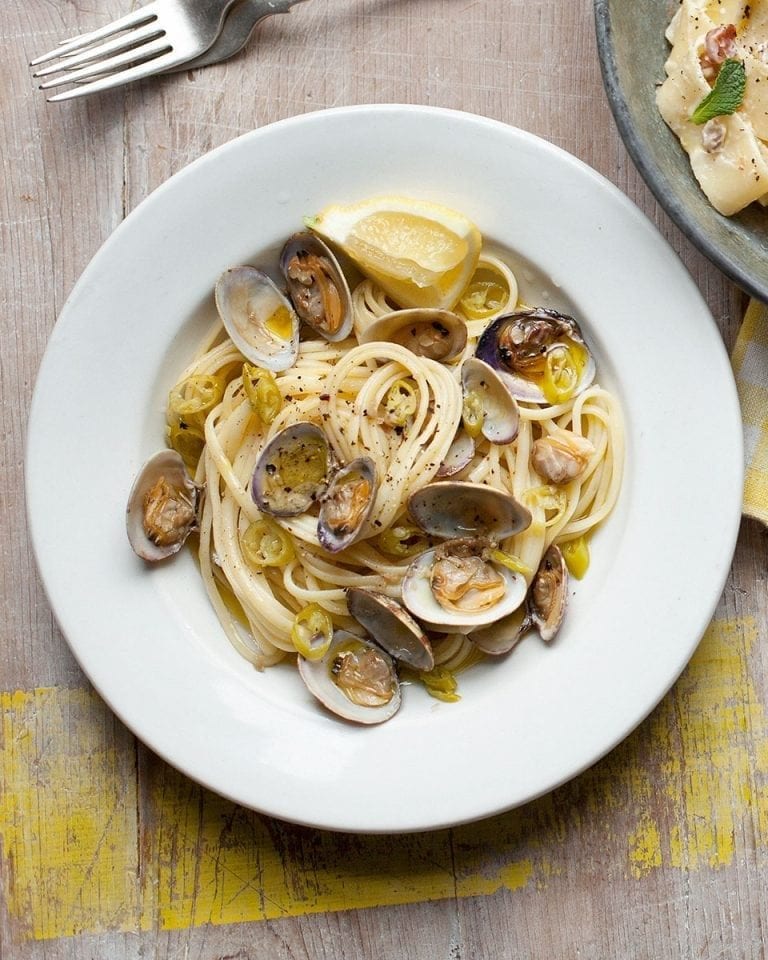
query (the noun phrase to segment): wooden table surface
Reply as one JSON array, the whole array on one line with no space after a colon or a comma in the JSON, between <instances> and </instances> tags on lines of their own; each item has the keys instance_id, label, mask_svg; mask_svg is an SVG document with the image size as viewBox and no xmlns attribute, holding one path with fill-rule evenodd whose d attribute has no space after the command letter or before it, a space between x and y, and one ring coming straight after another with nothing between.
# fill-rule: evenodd
<instances>
[{"instance_id":1,"label":"wooden table surface","mask_svg":"<svg viewBox=\"0 0 768 960\"><path fill-rule=\"evenodd\" d=\"M0 9L2 49L2 296L0 362L2 381L2 628L0 658L0 955L9 960L112 958L410 958L450 960L469 958L760 958L768 929L768 749L765 530L744 521L734 564L714 620L687 670L653 714L614 752L568 785L524 807L474 825L414 836L374 837L329 834L276 821L223 800L180 775L135 740L89 686L60 634L37 577L24 522L23 459L26 418L38 365L58 312L79 274L124 216L167 178L213 147L271 121L332 105L401 101L459 108L520 126L570 151L616 183L654 221L693 275L731 348L744 308L743 295L698 253L661 211L625 153L603 95L590 0L313 0L263 24L245 53L226 64L160 79L68 104L48 104L32 82L27 60L65 38L125 13L129 0L5 0ZM51 463L51 496L57 471L66 465Z\"/></svg>"}]
</instances>

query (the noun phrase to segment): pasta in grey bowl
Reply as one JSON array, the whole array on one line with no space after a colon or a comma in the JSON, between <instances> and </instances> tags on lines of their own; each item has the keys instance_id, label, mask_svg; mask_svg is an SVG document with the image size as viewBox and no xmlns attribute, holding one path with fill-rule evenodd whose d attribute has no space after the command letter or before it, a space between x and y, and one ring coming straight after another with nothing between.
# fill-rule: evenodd
<instances>
[{"instance_id":1,"label":"pasta in grey bowl","mask_svg":"<svg viewBox=\"0 0 768 960\"><path fill-rule=\"evenodd\" d=\"M664 66L670 48L664 34L676 6L668 0L594 0L596 35L606 93L619 131L636 166L661 205L691 241L719 268L748 293L768 302L768 209L754 204L732 217L722 216L712 207L692 174L688 158L674 133L667 127L656 106L656 88L665 77Z\"/></svg>"}]
</instances>

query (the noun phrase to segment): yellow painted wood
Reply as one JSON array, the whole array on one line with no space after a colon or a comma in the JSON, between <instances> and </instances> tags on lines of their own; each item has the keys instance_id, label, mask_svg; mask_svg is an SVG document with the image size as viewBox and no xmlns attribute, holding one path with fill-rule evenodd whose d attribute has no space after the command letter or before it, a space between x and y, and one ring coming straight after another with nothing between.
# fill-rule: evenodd
<instances>
[{"instance_id":1,"label":"yellow painted wood","mask_svg":"<svg viewBox=\"0 0 768 960\"><path fill-rule=\"evenodd\" d=\"M242 809L210 793L200 791L179 774L165 768L162 787L151 791L156 825L150 855L157 864L156 894L151 905L161 929L177 929L205 922L219 924L397 903L408 903L454 896L454 883L448 832L402 838L345 836L290 827Z\"/></svg>"},{"instance_id":2,"label":"yellow painted wood","mask_svg":"<svg viewBox=\"0 0 768 960\"><path fill-rule=\"evenodd\" d=\"M748 654L758 635L752 619L714 621L683 677L648 721L610 755L567 786L518 810L453 830L401 837L340 835L293 827L244 809L201 788L154 757L147 760L142 823L137 823L136 774L129 738L95 694L79 689L48 689L2 695L0 829L9 911L32 939L72 936L80 931L178 929L209 923L218 925L357 908L540 889L568 872L569 834L614 824L600 839L619 851L624 877L641 880L654 870L693 870L723 867L733 862L736 832L749 829L759 847L768 845L768 717L748 672ZM749 744L760 744L756 764Z\"/></svg>"},{"instance_id":3,"label":"yellow painted wood","mask_svg":"<svg viewBox=\"0 0 768 960\"><path fill-rule=\"evenodd\" d=\"M768 429L765 422L765 411L768 404L768 392L765 371L765 352L768 347L768 305L751 299L732 353L732 363L745 430L746 458L744 488L744 513L764 524L768 523Z\"/></svg>"},{"instance_id":4,"label":"yellow painted wood","mask_svg":"<svg viewBox=\"0 0 768 960\"><path fill-rule=\"evenodd\" d=\"M137 856L138 834L134 752L130 738L95 694L83 689L51 689L0 694L0 772L3 776L0 797L0 835L2 839L4 886L8 893L8 910L31 938L44 939L102 929L135 930L138 917Z\"/></svg>"}]
</instances>

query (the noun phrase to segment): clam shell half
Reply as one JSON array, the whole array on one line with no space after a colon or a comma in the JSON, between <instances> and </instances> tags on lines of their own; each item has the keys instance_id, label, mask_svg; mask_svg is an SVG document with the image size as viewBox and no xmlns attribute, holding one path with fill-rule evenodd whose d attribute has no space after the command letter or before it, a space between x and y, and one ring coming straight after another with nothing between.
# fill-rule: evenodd
<instances>
[{"instance_id":1,"label":"clam shell half","mask_svg":"<svg viewBox=\"0 0 768 960\"><path fill-rule=\"evenodd\" d=\"M307 688L328 710L345 719L362 724L377 724L390 719L399 709L401 702L400 686L392 659L380 648L345 631L335 631L329 650L320 660L312 661L298 657L298 670Z\"/></svg>"},{"instance_id":2,"label":"clam shell half","mask_svg":"<svg viewBox=\"0 0 768 960\"><path fill-rule=\"evenodd\" d=\"M502 315L493 320L482 334L477 344L475 356L496 370L512 395L521 401L545 404L549 402L536 378L527 375L552 348L569 340L587 351L587 360L571 395L576 396L592 383L596 374L595 361L576 321L573 317L545 308L537 308Z\"/></svg>"},{"instance_id":3,"label":"clam shell half","mask_svg":"<svg viewBox=\"0 0 768 960\"><path fill-rule=\"evenodd\" d=\"M305 232L294 234L285 244L280 257L280 268L285 278L289 296L299 317L330 342L341 341L351 334L353 322L352 300L348 285L337 259L328 246L315 234Z\"/></svg>"},{"instance_id":4,"label":"clam shell half","mask_svg":"<svg viewBox=\"0 0 768 960\"><path fill-rule=\"evenodd\" d=\"M383 594L358 588L348 588L347 593L347 602L350 613L394 659L421 671L431 671L434 666L434 658L429 640L419 625L397 601Z\"/></svg>"},{"instance_id":5,"label":"clam shell half","mask_svg":"<svg viewBox=\"0 0 768 960\"><path fill-rule=\"evenodd\" d=\"M325 434L319 427L309 421L302 421L285 428L275 435L263 450L256 463L251 480L251 495L260 511L279 517L296 516L307 511L327 489L333 464L333 457Z\"/></svg>"},{"instance_id":6,"label":"clam shell half","mask_svg":"<svg viewBox=\"0 0 768 960\"><path fill-rule=\"evenodd\" d=\"M189 476L181 456L173 450L163 450L151 457L145 464L134 482L128 498L126 514L126 528L129 541L135 553L148 562L160 561L178 552L192 531L197 528L197 512L200 488Z\"/></svg>"},{"instance_id":7,"label":"clam shell half","mask_svg":"<svg viewBox=\"0 0 768 960\"><path fill-rule=\"evenodd\" d=\"M460 354L466 345L467 329L465 321L455 313L438 309L415 308L394 311L380 317L364 329L358 337L360 343L383 341L400 344L416 355L442 362L448 362Z\"/></svg>"},{"instance_id":8,"label":"clam shell half","mask_svg":"<svg viewBox=\"0 0 768 960\"><path fill-rule=\"evenodd\" d=\"M568 572L562 552L558 546L553 544L546 551L530 586L528 601L528 607L531 621L537 628L544 642L551 642L559 630L564 618L567 604L568 586L569 579Z\"/></svg>"},{"instance_id":9,"label":"clam shell half","mask_svg":"<svg viewBox=\"0 0 768 960\"><path fill-rule=\"evenodd\" d=\"M495 572L503 579L504 594L490 606L474 611L450 610L439 602L433 591L432 582L433 571L440 548L435 548L420 555L410 564L402 583L402 602L414 617L429 628L450 632L469 631L507 616L520 607L525 601L527 586L522 576L499 564L491 564ZM478 556L484 545L478 544Z\"/></svg>"},{"instance_id":10,"label":"clam shell half","mask_svg":"<svg viewBox=\"0 0 768 960\"><path fill-rule=\"evenodd\" d=\"M292 306L269 277L255 267L244 265L228 269L219 277L215 289L216 306L227 333L237 348L249 362L273 371L283 371L291 367L297 359L299 347L299 320Z\"/></svg>"},{"instance_id":11,"label":"clam shell half","mask_svg":"<svg viewBox=\"0 0 768 960\"><path fill-rule=\"evenodd\" d=\"M482 434L489 441L500 445L513 442L518 434L520 415L518 403L497 371L487 363L475 357L465 359L461 369L461 378L464 397L473 392L480 397L483 409Z\"/></svg>"},{"instance_id":12,"label":"clam shell half","mask_svg":"<svg viewBox=\"0 0 768 960\"><path fill-rule=\"evenodd\" d=\"M377 471L370 457L361 457L351 461L335 473L326 491L321 498L317 530L318 540L324 549L333 553L339 552L354 543L362 533L372 510L378 488Z\"/></svg>"},{"instance_id":13,"label":"clam shell half","mask_svg":"<svg viewBox=\"0 0 768 960\"><path fill-rule=\"evenodd\" d=\"M408 499L408 509L415 522L429 535L448 539L484 537L501 540L527 529L532 519L529 511L510 494L485 485L461 481L442 480L433 482L414 492Z\"/></svg>"}]
</instances>

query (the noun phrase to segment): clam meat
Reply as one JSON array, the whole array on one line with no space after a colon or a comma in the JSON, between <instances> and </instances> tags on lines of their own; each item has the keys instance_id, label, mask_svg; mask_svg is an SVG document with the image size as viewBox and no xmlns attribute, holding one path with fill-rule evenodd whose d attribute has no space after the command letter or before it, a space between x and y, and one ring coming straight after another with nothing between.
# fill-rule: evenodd
<instances>
[{"instance_id":1,"label":"clam meat","mask_svg":"<svg viewBox=\"0 0 768 960\"><path fill-rule=\"evenodd\" d=\"M350 462L336 471L325 493L321 496L317 532L320 545L328 551L333 553L343 550L357 540L363 531L374 504L378 483L375 465L369 457L360 457Z\"/></svg>"},{"instance_id":2,"label":"clam meat","mask_svg":"<svg viewBox=\"0 0 768 960\"><path fill-rule=\"evenodd\" d=\"M547 404L564 402L579 394L593 382L596 370L594 359L574 318L550 309L538 308L502 315L491 322L479 339L475 355L498 371L513 396L523 401Z\"/></svg>"},{"instance_id":3,"label":"clam meat","mask_svg":"<svg viewBox=\"0 0 768 960\"><path fill-rule=\"evenodd\" d=\"M144 466L134 483L129 496L126 514L127 534L133 550L145 560L152 562L161 560L178 552L190 534L198 526L197 509L201 489L189 476L181 456L173 450L164 450L153 456Z\"/></svg>"},{"instance_id":4,"label":"clam meat","mask_svg":"<svg viewBox=\"0 0 768 960\"><path fill-rule=\"evenodd\" d=\"M298 661L299 673L310 692L330 711L348 720L363 724L376 724L390 719L399 709L401 702L400 687L393 661L387 653L367 640L361 639L345 631L336 630L327 653L320 659L312 661L299 656Z\"/></svg>"},{"instance_id":5,"label":"clam meat","mask_svg":"<svg viewBox=\"0 0 768 960\"><path fill-rule=\"evenodd\" d=\"M297 359L299 347L299 320L291 305L268 276L254 267L245 265L228 269L220 276L215 288L216 306L227 333L237 348L249 362L273 371L283 371L291 367Z\"/></svg>"},{"instance_id":6,"label":"clam meat","mask_svg":"<svg viewBox=\"0 0 768 960\"><path fill-rule=\"evenodd\" d=\"M251 480L251 495L260 511L279 517L296 516L307 511L326 491L333 466L333 456L325 434L319 427L309 421L302 421L285 428L275 435L263 450L256 463Z\"/></svg>"},{"instance_id":7,"label":"clam meat","mask_svg":"<svg viewBox=\"0 0 768 960\"><path fill-rule=\"evenodd\" d=\"M567 429L556 428L552 433L534 441L531 452L531 464L538 474L548 482L557 485L566 484L582 475L586 469L596 449L590 440Z\"/></svg>"},{"instance_id":8,"label":"clam meat","mask_svg":"<svg viewBox=\"0 0 768 960\"><path fill-rule=\"evenodd\" d=\"M352 300L348 285L338 261L327 245L313 233L298 233L289 238L283 249L280 259L280 267L286 281L288 294L300 319L306 323L327 340L334 342L342 340L350 335L353 322Z\"/></svg>"}]
</instances>

